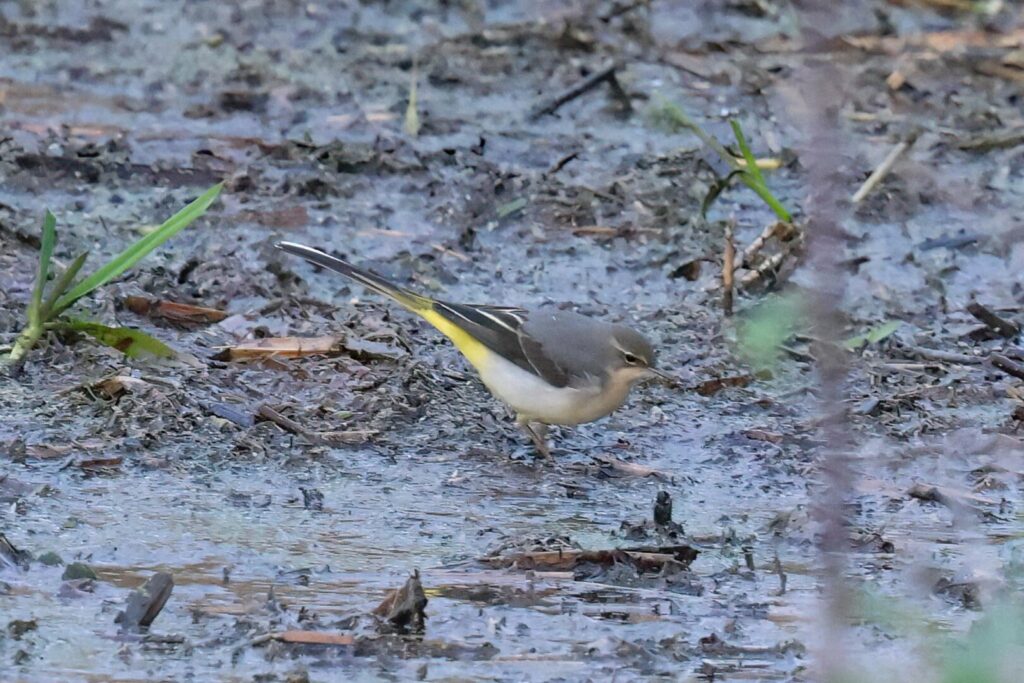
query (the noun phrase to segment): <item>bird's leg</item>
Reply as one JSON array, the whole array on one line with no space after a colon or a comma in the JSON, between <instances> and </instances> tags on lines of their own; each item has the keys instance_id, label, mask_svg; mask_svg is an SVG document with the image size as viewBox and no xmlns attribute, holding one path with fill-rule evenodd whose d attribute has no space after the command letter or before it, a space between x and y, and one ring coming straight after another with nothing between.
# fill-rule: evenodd
<instances>
[{"instance_id":1,"label":"bird's leg","mask_svg":"<svg viewBox=\"0 0 1024 683\"><path fill-rule=\"evenodd\" d=\"M547 429L547 425L540 423L532 425L528 419L520 417L516 420L530 438L540 455L549 461L553 461L550 450L546 441Z\"/></svg>"}]
</instances>

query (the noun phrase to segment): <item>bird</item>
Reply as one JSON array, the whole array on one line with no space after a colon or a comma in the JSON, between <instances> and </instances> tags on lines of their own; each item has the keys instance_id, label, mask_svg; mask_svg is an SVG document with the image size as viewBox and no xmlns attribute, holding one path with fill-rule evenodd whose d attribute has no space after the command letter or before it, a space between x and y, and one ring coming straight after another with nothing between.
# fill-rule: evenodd
<instances>
[{"instance_id":1,"label":"bird","mask_svg":"<svg viewBox=\"0 0 1024 683\"><path fill-rule=\"evenodd\" d=\"M475 369L486 388L516 414L516 421L546 460L552 458L545 436L549 425L571 426L596 421L616 410L625 402L634 384L653 377L675 385L677 379L656 367L656 352L647 338L629 326L604 321L548 305L536 308L452 303L430 298L324 252L302 244L286 241L275 244L278 249L348 277L419 316L448 338Z\"/></svg>"}]
</instances>

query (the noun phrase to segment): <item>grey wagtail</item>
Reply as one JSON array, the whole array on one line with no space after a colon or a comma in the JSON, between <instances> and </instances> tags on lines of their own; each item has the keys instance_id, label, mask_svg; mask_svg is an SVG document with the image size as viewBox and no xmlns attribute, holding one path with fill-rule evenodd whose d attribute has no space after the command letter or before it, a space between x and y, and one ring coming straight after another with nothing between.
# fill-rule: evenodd
<instances>
[{"instance_id":1,"label":"grey wagtail","mask_svg":"<svg viewBox=\"0 0 1024 683\"><path fill-rule=\"evenodd\" d=\"M628 326L598 321L573 312L549 308L528 309L504 306L454 304L428 298L313 248L290 242L279 242L276 247L348 277L370 289L388 297L424 319L452 341L479 374L488 390L512 409L542 456L551 458L544 436L547 425L574 425L597 420L622 406L635 382L657 376L675 383L675 379L655 368L655 352L648 339Z\"/></svg>"}]
</instances>

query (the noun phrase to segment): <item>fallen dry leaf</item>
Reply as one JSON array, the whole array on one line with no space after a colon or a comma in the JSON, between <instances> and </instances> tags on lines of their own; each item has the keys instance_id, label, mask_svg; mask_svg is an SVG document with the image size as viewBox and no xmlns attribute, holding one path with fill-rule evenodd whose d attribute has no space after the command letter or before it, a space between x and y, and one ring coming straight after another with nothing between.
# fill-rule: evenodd
<instances>
[{"instance_id":1,"label":"fallen dry leaf","mask_svg":"<svg viewBox=\"0 0 1024 683\"><path fill-rule=\"evenodd\" d=\"M125 307L136 314L158 319L185 326L193 326L213 323L222 321L227 317L227 313L219 310L158 299L150 299L139 296L127 296L124 301Z\"/></svg>"},{"instance_id":2,"label":"fallen dry leaf","mask_svg":"<svg viewBox=\"0 0 1024 683\"><path fill-rule=\"evenodd\" d=\"M61 457L68 454L72 450L72 446L66 444L62 445L34 444L26 446L25 453L32 457L42 459L49 459Z\"/></svg>"},{"instance_id":3,"label":"fallen dry leaf","mask_svg":"<svg viewBox=\"0 0 1024 683\"><path fill-rule=\"evenodd\" d=\"M153 386L149 383L140 379L128 376L120 375L110 377L106 378L92 385L92 388L102 395L110 399L115 399L126 393L146 391Z\"/></svg>"},{"instance_id":4,"label":"fallen dry leaf","mask_svg":"<svg viewBox=\"0 0 1024 683\"><path fill-rule=\"evenodd\" d=\"M322 336L320 337L271 337L243 342L234 346L226 347L214 356L214 360L229 361L239 361L277 357L285 357L294 358L312 355L337 355L345 351L344 336Z\"/></svg>"},{"instance_id":5,"label":"fallen dry leaf","mask_svg":"<svg viewBox=\"0 0 1024 683\"><path fill-rule=\"evenodd\" d=\"M974 504L993 506L998 505L998 501L982 496L977 495L970 491L957 489L951 487L930 485L922 483L916 483L906 492L910 497L925 501L936 502L949 507L963 506L970 507Z\"/></svg>"},{"instance_id":6,"label":"fallen dry leaf","mask_svg":"<svg viewBox=\"0 0 1024 683\"><path fill-rule=\"evenodd\" d=\"M782 434L772 432L762 429L750 429L743 432L746 437L752 440L763 441L778 444L782 442L784 438Z\"/></svg>"},{"instance_id":7,"label":"fallen dry leaf","mask_svg":"<svg viewBox=\"0 0 1024 683\"><path fill-rule=\"evenodd\" d=\"M240 221L254 222L271 228L294 229L305 225L310 221L306 208L300 205L294 205L265 211L258 211L252 210L240 212L237 217Z\"/></svg>"},{"instance_id":8,"label":"fallen dry leaf","mask_svg":"<svg viewBox=\"0 0 1024 683\"><path fill-rule=\"evenodd\" d=\"M702 396L710 396L727 387L746 387L754 378L750 375L742 375L740 376L724 377L707 380L699 384L694 388L697 393Z\"/></svg>"},{"instance_id":9,"label":"fallen dry leaf","mask_svg":"<svg viewBox=\"0 0 1024 683\"><path fill-rule=\"evenodd\" d=\"M123 456L114 456L116 457L97 458L82 460L77 463L78 467L85 470L110 468L119 467L123 462Z\"/></svg>"},{"instance_id":10,"label":"fallen dry leaf","mask_svg":"<svg viewBox=\"0 0 1024 683\"><path fill-rule=\"evenodd\" d=\"M929 49L942 54L968 48L1019 48L1024 42L1024 29L1017 29L999 34L974 30L956 30L929 32L900 37L864 35L858 36L845 36L842 41L853 47L867 51L877 51L894 55L908 49Z\"/></svg>"},{"instance_id":11,"label":"fallen dry leaf","mask_svg":"<svg viewBox=\"0 0 1024 683\"><path fill-rule=\"evenodd\" d=\"M893 70L886 79L886 83L889 89L894 91L902 88L906 84L907 79L905 74L898 70Z\"/></svg>"}]
</instances>

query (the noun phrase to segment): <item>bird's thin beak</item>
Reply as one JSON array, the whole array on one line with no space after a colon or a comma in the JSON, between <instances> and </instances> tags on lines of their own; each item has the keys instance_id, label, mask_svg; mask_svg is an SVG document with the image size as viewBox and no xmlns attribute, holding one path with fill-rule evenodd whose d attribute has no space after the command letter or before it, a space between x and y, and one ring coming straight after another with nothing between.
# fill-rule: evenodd
<instances>
[{"instance_id":1,"label":"bird's thin beak","mask_svg":"<svg viewBox=\"0 0 1024 683\"><path fill-rule=\"evenodd\" d=\"M673 386L677 386L680 385L680 380L674 376L664 371L654 368L648 367L647 370L650 375L659 379Z\"/></svg>"}]
</instances>

